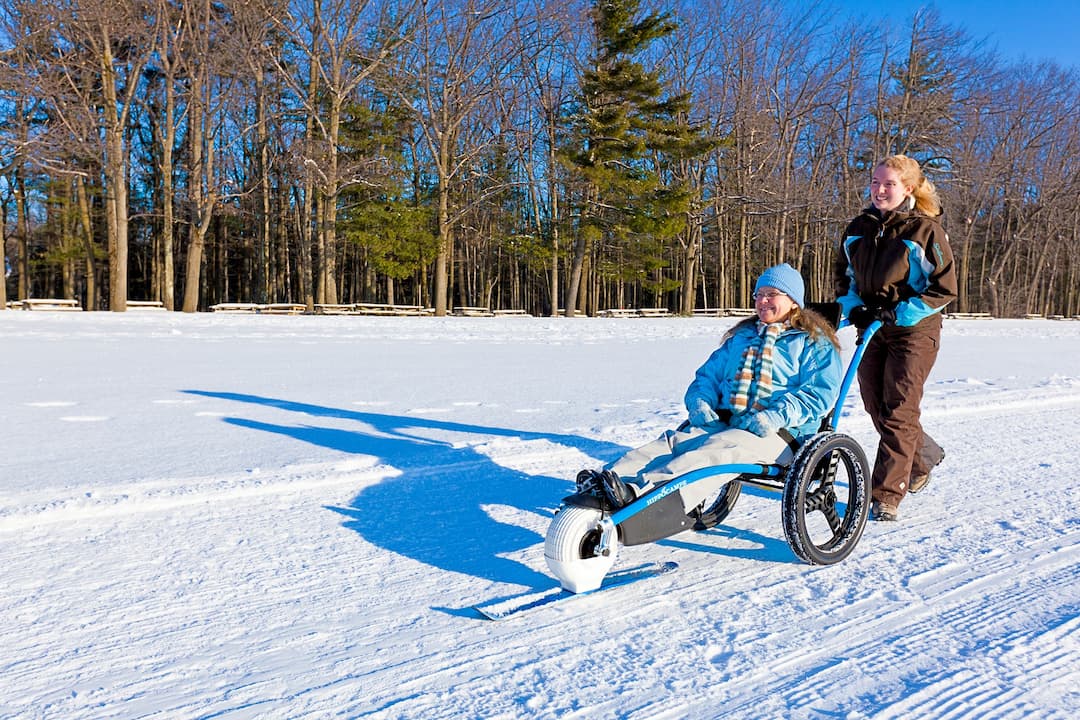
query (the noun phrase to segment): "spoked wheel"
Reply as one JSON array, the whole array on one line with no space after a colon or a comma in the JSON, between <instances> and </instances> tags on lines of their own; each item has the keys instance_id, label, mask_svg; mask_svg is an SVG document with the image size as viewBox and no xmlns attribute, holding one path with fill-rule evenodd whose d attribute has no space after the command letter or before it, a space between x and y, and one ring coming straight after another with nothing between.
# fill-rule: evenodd
<instances>
[{"instance_id":1,"label":"spoked wheel","mask_svg":"<svg viewBox=\"0 0 1080 720\"><path fill-rule=\"evenodd\" d=\"M800 448L788 470L782 500L782 519L786 538L794 553L806 563L824 565L837 563L849 555L861 537L868 517L871 480L866 457L860 445L848 436L837 433L822 433L813 437Z\"/></svg>"},{"instance_id":2,"label":"spoked wheel","mask_svg":"<svg viewBox=\"0 0 1080 720\"><path fill-rule=\"evenodd\" d=\"M599 588L604 577L615 561L618 549L617 537L612 539L607 555L596 555L601 539L600 521L601 511L593 508L569 505L559 510L548 529L545 541L545 557L552 574L559 579L561 586L572 593L584 592Z\"/></svg>"},{"instance_id":3,"label":"spoked wheel","mask_svg":"<svg viewBox=\"0 0 1080 720\"><path fill-rule=\"evenodd\" d=\"M741 482L736 479L725 484L712 496L706 499L692 515L696 520L694 530L702 531L712 528L724 520L731 512L741 492Z\"/></svg>"}]
</instances>

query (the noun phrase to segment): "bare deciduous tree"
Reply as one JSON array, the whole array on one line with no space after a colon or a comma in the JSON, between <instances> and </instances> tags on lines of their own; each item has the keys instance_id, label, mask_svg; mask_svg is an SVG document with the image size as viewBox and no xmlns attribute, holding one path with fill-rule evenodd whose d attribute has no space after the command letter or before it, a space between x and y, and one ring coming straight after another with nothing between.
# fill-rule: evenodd
<instances>
[{"instance_id":1,"label":"bare deciduous tree","mask_svg":"<svg viewBox=\"0 0 1080 720\"><path fill-rule=\"evenodd\" d=\"M508 32L514 8L496 0L437 0L425 4L417 11L415 32L394 65L383 79L385 88L410 109L421 128L437 182L436 213L438 222L439 248L433 271L433 302L435 316L447 314L451 259L453 255L453 185L456 179L471 169L473 160L488 147L493 138L477 140L467 147L462 144L462 135L471 117L490 103L503 84L504 74L516 59L516 46Z\"/></svg>"}]
</instances>

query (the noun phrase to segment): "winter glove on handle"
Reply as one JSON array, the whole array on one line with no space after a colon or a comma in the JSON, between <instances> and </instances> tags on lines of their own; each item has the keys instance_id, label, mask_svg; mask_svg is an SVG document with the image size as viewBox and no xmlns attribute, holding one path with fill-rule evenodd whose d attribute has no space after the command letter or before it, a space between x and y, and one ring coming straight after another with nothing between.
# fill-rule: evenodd
<instances>
[{"instance_id":1,"label":"winter glove on handle","mask_svg":"<svg viewBox=\"0 0 1080 720\"><path fill-rule=\"evenodd\" d=\"M860 330L866 329L875 319L875 312L863 304L852 309L848 314L848 318L851 324Z\"/></svg>"},{"instance_id":2,"label":"winter glove on handle","mask_svg":"<svg viewBox=\"0 0 1080 720\"><path fill-rule=\"evenodd\" d=\"M719 426L719 417L712 407L703 399L695 399L689 406L689 420L691 424L696 427L703 428L715 426Z\"/></svg>"},{"instance_id":3,"label":"winter glove on handle","mask_svg":"<svg viewBox=\"0 0 1080 720\"><path fill-rule=\"evenodd\" d=\"M896 323L896 313L894 309L881 308L876 311L876 318L886 325L891 325Z\"/></svg>"}]
</instances>

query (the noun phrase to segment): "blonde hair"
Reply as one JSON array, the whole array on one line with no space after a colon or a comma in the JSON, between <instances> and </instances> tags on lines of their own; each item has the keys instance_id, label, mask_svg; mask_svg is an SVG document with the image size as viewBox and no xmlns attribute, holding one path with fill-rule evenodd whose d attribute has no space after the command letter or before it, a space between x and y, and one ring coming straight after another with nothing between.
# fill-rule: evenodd
<instances>
[{"instance_id":1,"label":"blonde hair","mask_svg":"<svg viewBox=\"0 0 1080 720\"><path fill-rule=\"evenodd\" d=\"M789 316L788 320L794 328L805 331L813 338L823 337L831 342L839 352L840 344L833 327L821 314L812 309L795 306Z\"/></svg>"},{"instance_id":2,"label":"blonde hair","mask_svg":"<svg viewBox=\"0 0 1080 720\"><path fill-rule=\"evenodd\" d=\"M928 216L935 217L941 214L942 210L939 196L936 187L924 174L918 162L911 158L901 154L894 154L878 162L877 167L887 167L897 172L903 185L913 187L912 195L915 209Z\"/></svg>"}]
</instances>

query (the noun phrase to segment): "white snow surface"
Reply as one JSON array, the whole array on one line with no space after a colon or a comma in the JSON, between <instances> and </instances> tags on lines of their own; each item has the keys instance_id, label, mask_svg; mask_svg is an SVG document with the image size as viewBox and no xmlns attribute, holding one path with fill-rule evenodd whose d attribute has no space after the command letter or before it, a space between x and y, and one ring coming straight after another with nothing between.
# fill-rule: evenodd
<instances>
[{"instance_id":1,"label":"white snow surface","mask_svg":"<svg viewBox=\"0 0 1080 720\"><path fill-rule=\"evenodd\" d=\"M926 490L905 500L898 523L871 523L849 559L829 567L799 563L784 540L778 495L746 488L730 517L717 529L621 549L616 568L672 560L677 572L497 622L479 619L472 606L553 587L543 556L543 534L578 470L601 465L681 421L684 388L733 319L395 318L18 312L0 313L0 718L842 718L1080 718L1080 321L948 320L923 405L923 422L949 453ZM853 389L840 424L872 454L877 439Z\"/></svg>"}]
</instances>

